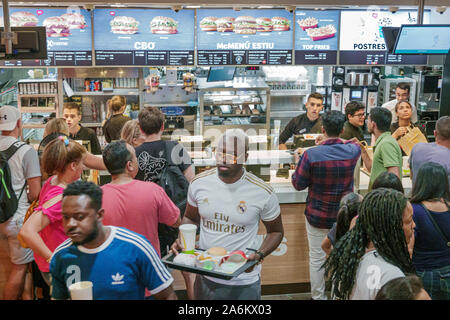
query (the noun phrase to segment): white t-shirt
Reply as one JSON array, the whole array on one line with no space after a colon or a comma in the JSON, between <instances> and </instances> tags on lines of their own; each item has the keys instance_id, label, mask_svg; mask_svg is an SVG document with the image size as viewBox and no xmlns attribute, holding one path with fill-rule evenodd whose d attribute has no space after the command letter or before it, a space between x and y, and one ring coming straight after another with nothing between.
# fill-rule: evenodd
<instances>
[{"instance_id":1,"label":"white t-shirt","mask_svg":"<svg viewBox=\"0 0 450 320\"><path fill-rule=\"evenodd\" d=\"M380 288L389 281L396 278L405 277L405 274L397 267L389 263L378 254L376 250L367 253L362 257L357 272L355 285L349 300L374 300Z\"/></svg>"},{"instance_id":2,"label":"white t-shirt","mask_svg":"<svg viewBox=\"0 0 450 320\"><path fill-rule=\"evenodd\" d=\"M24 145L18 149L14 155L8 160L8 163L11 173L12 186L15 192L17 197L19 196L25 183L26 179L28 179L41 176L39 161L37 153L30 145ZM19 218L23 218L29 206L26 189L25 189L19 201L18 209L13 218L17 219ZM8 136L0 136L0 151L5 151L14 143L18 141L16 138Z\"/></svg>"},{"instance_id":3,"label":"white t-shirt","mask_svg":"<svg viewBox=\"0 0 450 320\"><path fill-rule=\"evenodd\" d=\"M239 250L246 252L246 248L258 249L257 234L260 220L267 221L274 221L280 215L280 208L278 200L272 188L262 180L244 169L244 173L240 179L232 184L225 184L218 176L216 167L197 176L190 185L188 195L188 201L191 206L197 207L201 218L199 248L206 249L218 246L226 248L228 251ZM231 280L224 280L208 277L211 281L228 285L248 285L258 281L261 269L261 264L249 273L243 273L239 276Z\"/></svg>"},{"instance_id":4,"label":"white t-shirt","mask_svg":"<svg viewBox=\"0 0 450 320\"><path fill-rule=\"evenodd\" d=\"M397 116L395 111L395 107L399 100L395 99L394 100L387 102L382 105L382 107L387 108L392 114L392 119L391 123L394 123L398 121ZM412 107L412 112L411 121L412 123L416 123L418 121L417 110L415 106L410 102Z\"/></svg>"}]
</instances>

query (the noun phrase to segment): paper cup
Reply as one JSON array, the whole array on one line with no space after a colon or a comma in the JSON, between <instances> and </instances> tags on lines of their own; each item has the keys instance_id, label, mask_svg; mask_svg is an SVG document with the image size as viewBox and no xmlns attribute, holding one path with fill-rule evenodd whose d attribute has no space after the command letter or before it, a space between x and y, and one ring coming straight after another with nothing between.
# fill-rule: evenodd
<instances>
[{"instance_id":1,"label":"paper cup","mask_svg":"<svg viewBox=\"0 0 450 320\"><path fill-rule=\"evenodd\" d=\"M72 300L93 300L93 283L90 281L82 281L73 284L69 286L70 295Z\"/></svg>"},{"instance_id":2,"label":"paper cup","mask_svg":"<svg viewBox=\"0 0 450 320\"><path fill-rule=\"evenodd\" d=\"M195 246L196 234L197 226L193 224L184 224L179 227L180 235L180 239L184 249L182 252L188 254L193 254L194 252Z\"/></svg>"}]
</instances>

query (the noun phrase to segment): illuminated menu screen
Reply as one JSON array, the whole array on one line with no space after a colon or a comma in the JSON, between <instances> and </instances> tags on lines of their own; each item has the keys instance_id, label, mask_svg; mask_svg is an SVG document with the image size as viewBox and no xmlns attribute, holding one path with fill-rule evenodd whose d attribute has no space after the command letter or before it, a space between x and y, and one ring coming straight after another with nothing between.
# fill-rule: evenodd
<instances>
[{"instance_id":1,"label":"illuminated menu screen","mask_svg":"<svg viewBox=\"0 0 450 320\"><path fill-rule=\"evenodd\" d=\"M46 27L48 59L44 60L2 61L0 65L9 66L92 66L92 45L91 34L92 30L90 14L87 10L77 9L70 8L66 9L49 9L27 8L10 8L10 19L11 27L25 27L42 26ZM1 17L1 25L3 28L3 17Z\"/></svg>"},{"instance_id":2,"label":"illuminated menu screen","mask_svg":"<svg viewBox=\"0 0 450 320\"><path fill-rule=\"evenodd\" d=\"M197 14L197 65L279 65L292 64L293 34L293 15L285 10L243 10L237 11L226 9L198 9Z\"/></svg>"},{"instance_id":3,"label":"illuminated menu screen","mask_svg":"<svg viewBox=\"0 0 450 320\"><path fill-rule=\"evenodd\" d=\"M341 11L340 38L340 45L339 62L344 65L348 64L352 65L371 64L427 64L427 57L418 55L417 56L399 55L398 56L387 54L387 50L382 31L382 27L399 27L403 24L417 24L417 11L399 11L394 14L388 11L377 11L367 10L363 11L351 10L349 11ZM424 12L424 23L428 23L429 19L429 12Z\"/></svg>"},{"instance_id":4,"label":"illuminated menu screen","mask_svg":"<svg viewBox=\"0 0 450 320\"><path fill-rule=\"evenodd\" d=\"M335 65L337 61L339 22L339 10L297 10L295 17L296 28L295 35L295 64L302 65L321 65L328 64Z\"/></svg>"},{"instance_id":5,"label":"illuminated menu screen","mask_svg":"<svg viewBox=\"0 0 450 320\"><path fill-rule=\"evenodd\" d=\"M194 64L194 10L183 10L176 12L169 9L96 9L94 13L94 33L96 65L170 65L177 66Z\"/></svg>"}]
</instances>

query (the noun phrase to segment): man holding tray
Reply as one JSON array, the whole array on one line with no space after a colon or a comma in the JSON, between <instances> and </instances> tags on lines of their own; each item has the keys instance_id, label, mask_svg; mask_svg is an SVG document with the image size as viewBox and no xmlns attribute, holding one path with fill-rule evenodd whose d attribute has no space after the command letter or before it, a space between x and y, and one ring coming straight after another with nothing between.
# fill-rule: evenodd
<instances>
[{"instance_id":1,"label":"man holding tray","mask_svg":"<svg viewBox=\"0 0 450 320\"><path fill-rule=\"evenodd\" d=\"M199 300L259 300L261 296L261 289L260 276L262 260L279 246L283 238L284 233L278 200L272 188L256 176L245 170L243 165L248 157L248 137L241 129L231 129L221 136L218 142L216 153L216 168L202 173L196 176L189 187L186 211L181 224L194 224L200 227L199 248L208 249L214 247L223 247L228 251L241 250L245 252L247 248L255 249L255 252L248 255L248 261L258 260L258 264L231 280L225 280L197 274L194 285L195 298ZM257 238L260 219L267 230L267 234L259 249ZM178 239L172 246L172 250L176 253L183 247ZM191 284L187 282L188 291Z\"/></svg>"}]
</instances>

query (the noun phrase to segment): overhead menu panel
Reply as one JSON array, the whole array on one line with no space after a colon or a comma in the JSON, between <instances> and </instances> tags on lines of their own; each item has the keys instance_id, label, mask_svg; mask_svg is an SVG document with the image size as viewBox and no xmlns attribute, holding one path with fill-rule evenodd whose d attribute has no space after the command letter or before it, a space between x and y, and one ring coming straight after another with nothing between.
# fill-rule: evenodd
<instances>
[{"instance_id":1,"label":"overhead menu panel","mask_svg":"<svg viewBox=\"0 0 450 320\"><path fill-rule=\"evenodd\" d=\"M387 48L383 36L382 27L399 27L403 24L417 24L417 11L411 11L405 10L394 13L387 11L359 10L343 10L341 13L340 36L340 46L339 63L345 65L402 64L427 64L427 56L399 55L395 55L387 54ZM429 13L425 12L424 20L425 24L429 18Z\"/></svg>"},{"instance_id":2,"label":"overhead menu panel","mask_svg":"<svg viewBox=\"0 0 450 320\"><path fill-rule=\"evenodd\" d=\"M5 66L92 66L92 39L91 34L92 30L90 14L87 10L80 9L73 7L60 9L38 8L10 8L10 23L12 27L21 27L46 26L47 40L48 60L1 61L1 64ZM0 20L1 25L3 28L3 16Z\"/></svg>"},{"instance_id":3,"label":"overhead menu panel","mask_svg":"<svg viewBox=\"0 0 450 320\"><path fill-rule=\"evenodd\" d=\"M333 65L337 63L338 38L339 28L339 10L302 10L298 9L296 12L295 21L296 25L295 32L295 64L300 65L320 65L329 64Z\"/></svg>"},{"instance_id":4,"label":"overhead menu panel","mask_svg":"<svg viewBox=\"0 0 450 320\"><path fill-rule=\"evenodd\" d=\"M182 10L178 12L168 9L96 9L94 13L94 40L96 65L167 65L178 66L194 64L194 45L195 41L194 32L194 10Z\"/></svg>"},{"instance_id":5,"label":"overhead menu panel","mask_svg":"<svg viewBox=\"0 0 450 320\"><path fill-rule=\"evenodd\" d=\"M292 64L293 36L293 14L283 9L257 10L244 10L236 11L229 9L198 9L197 14L197 61L198 65L286 65Z\"/></svg>"}]
</instances>

